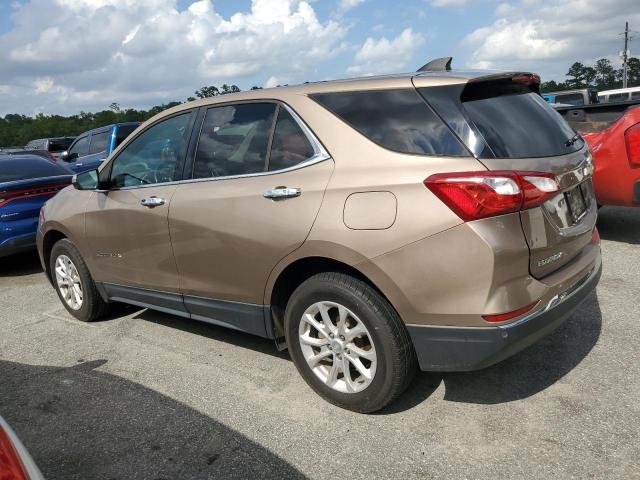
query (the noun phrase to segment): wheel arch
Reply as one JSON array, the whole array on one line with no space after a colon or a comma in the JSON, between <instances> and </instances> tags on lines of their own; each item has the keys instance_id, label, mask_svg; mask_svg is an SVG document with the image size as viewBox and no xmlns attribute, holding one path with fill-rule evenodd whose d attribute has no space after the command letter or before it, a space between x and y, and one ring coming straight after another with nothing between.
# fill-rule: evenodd
<instances>
[{"instance_id":1,"label":"wheel arch","mask_svg":"<svg viewBox=\"0 0 640 480\"><path fill-rule=\"evenodd\" d=\"M63 239L68 239L68 236L60 230L55 229L51 229L46 232L43 237L42 244L42 252L43 266L47 277L50 282L53 282L51 270L50 265L50 256L54 245L59 241Z\"/></svg>"}]
</instances>

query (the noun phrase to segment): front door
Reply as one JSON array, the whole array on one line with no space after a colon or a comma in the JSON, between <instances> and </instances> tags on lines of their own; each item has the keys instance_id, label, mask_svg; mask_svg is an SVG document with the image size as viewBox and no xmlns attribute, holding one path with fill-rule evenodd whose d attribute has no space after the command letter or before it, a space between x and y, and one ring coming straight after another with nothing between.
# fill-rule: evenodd
<instances>
[{"instance_id":1,"label":"front door","mask_svg":"<svg viewBox=\"0 0 640 480\"><path fill-rule=\"evenodd\" d=\"M94 258L96 280L110 284L169 292L179 292L176 266L172 251L168 228L168 212L177 186L175 182L181 178L192 113L186 112L161 121L146 129L128 144L100 173L101 180L107 179L108 190L93 192L86 209L86 237Z\"/></svg>"},{"instance_id":2,"label":"front door","mask_svg":"<svg viewBox=\"0 0 640 480\"><path fill-rule=\"evenodd\" d=\"M216 320L228 316L227 324L246 331L259 332L250 325L234 325L233 321L241 321L244 313L257 312L263 301L264 289L270 272L279 261L302 244L309 233L321 204L324 192L333 169L333 162L307 129L287 107L272 103L246 103L209 108L205 116L193 165L192 180L179 185L173 197L169 220L172 242L186 305L195 318L206 317Z\"/></svg>"}]
</instances>

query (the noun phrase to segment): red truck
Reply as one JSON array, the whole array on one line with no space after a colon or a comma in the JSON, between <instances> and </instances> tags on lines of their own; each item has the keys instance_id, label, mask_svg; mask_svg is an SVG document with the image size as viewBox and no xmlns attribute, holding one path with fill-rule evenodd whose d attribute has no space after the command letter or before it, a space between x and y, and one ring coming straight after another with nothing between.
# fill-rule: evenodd
<instances>
[{"instance_id":1,"label":"red truck","mask_svg":"<svg viewBox=\"0 0 640 480\"><path fill-rule=\"evenodd\" d=\"M640 102L636 101L596 104L577 107L560 107L556 109L577 132L581 133L589 145L594 157L595 170L593 179L597 201L601 205L640 206Z\"/></svg>"}]
</instances>

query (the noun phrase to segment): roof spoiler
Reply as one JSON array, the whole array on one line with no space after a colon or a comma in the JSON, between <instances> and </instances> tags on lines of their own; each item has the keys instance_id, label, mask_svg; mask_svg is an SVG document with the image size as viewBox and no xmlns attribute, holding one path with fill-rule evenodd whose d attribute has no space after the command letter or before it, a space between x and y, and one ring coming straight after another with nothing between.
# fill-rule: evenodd
<instances>
[{"instance_id":1,"label":"roof spoiler","mask_svg":"<svg viewBox=\"0 0 640 480\"><path fill-rule=\"evenodd\" d=\"M431 61L421 67L416 71L420 72L426 72L447 71L451 70L452 57L441 57L443 58L438 58Z\"/></svg>"}]
</instances>

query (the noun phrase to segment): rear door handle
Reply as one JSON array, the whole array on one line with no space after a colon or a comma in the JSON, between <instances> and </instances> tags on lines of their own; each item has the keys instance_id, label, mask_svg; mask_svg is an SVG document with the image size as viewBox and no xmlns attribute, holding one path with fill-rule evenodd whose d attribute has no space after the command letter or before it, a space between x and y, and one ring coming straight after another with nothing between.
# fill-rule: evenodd
<instances>
[{"instance_id":1,"label":"rear door handle","mask_svg":"<svg viewBox=\"0 0 640 480\"><path fill-rule=\"evenodd\" d=\"M263 197L265 198L277 200L297 197L301 195L302 191L300 188L292 188L281 186L268 190L263 193Z\"/></svg>"},{"instance_id":2,"label":"rear door handle","mask_svg":"<svg viewBox=\"0 0 640 480\"><path fill-rule=\"evenodd\" d=\"M141 200L141 204L146 207L151 208L153 208L157 206L160 206L165 204L165 200L164 198L156 197L149 197Z\"/></svg>"}]
</instances>

